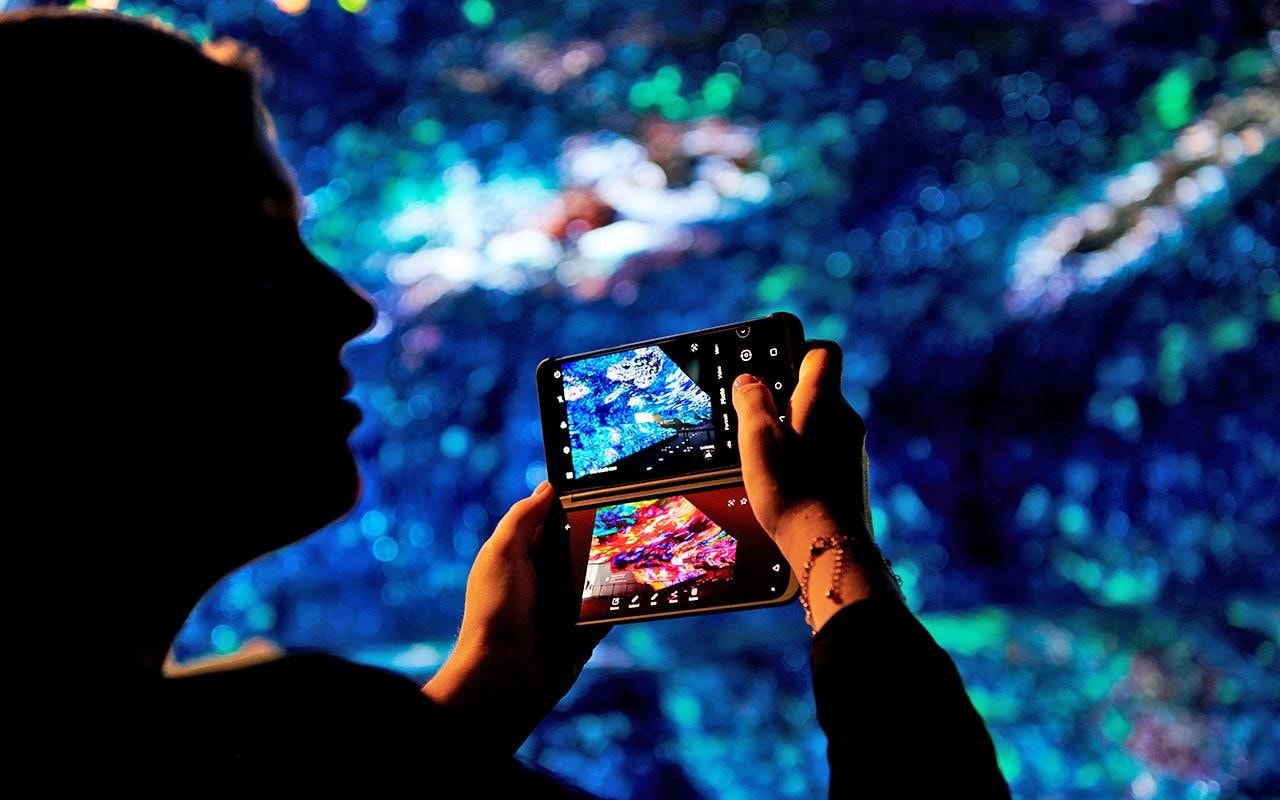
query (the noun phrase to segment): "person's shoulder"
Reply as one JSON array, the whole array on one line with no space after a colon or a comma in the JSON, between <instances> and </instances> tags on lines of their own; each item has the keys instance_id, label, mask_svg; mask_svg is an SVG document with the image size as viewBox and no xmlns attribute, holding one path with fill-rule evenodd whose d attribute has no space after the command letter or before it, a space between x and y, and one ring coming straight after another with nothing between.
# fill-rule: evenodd
<instances>
[{"instance_id":1,"label":"person's shoulder","mask_svg":"<svg viewBox=\"0 0 1280 800\"><path fill-rule=\"evenodd\" d=\"M344 708L371 711L384 702L393 702L397 708L403 703L424 711L432 705L420 692L418 686L406 677L390 671L355 663L326 653L302 651L223 665L203 666L173 673L165 680L163 693L173 699L225 703L228 707L247 706L265 709L283 706L327 706L332 714Z\"/></svg>"}]
</instances>

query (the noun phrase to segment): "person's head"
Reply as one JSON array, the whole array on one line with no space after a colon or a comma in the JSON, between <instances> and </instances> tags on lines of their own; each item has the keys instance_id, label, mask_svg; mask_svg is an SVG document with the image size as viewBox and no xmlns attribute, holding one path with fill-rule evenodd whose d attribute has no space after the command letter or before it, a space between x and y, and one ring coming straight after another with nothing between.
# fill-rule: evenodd
<instances>
[{"instance_id":1,"label":"person's head","mask_svg":"<svg viewBox=\"0 0 1280 800\"><path fill-rule=\"evenodd\" d=\"M69 550L92 544L124 582L139 571L217 574L313 531L350 509L358 495L358 477L347 439L357 420L340 398L350 389L339 358L342 346L373 323L372 306L308 250L299 237L297 188L275 151L269 119L259 100L257 70L252 54L226 42L208 47L144 21L106 14L43 11L0 17L0 73L7 83L0 97L0 152L4 152L0 188L11 211L0 251L30 368L24 378L39 474L69 511L110 524L61 534Z\"/></svg>"}]
</instances>

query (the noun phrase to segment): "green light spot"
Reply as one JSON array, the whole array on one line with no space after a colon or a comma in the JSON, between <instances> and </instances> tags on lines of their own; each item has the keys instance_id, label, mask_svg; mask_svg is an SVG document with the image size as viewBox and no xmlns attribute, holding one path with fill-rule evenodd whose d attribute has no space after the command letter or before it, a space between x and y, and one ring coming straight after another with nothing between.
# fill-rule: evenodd
<instances>
[{"instance_id":1,"label":"green light spot","mask_svg":"<svg viewBox=\"0 0 1280 800\"><path fill-rule=\"evenodd\" d=\"M1006 640L1010 622L1008 613L996 608L987 608L975 612L959 613L936 613L921 615L921 622L941 647L949 651L966 655L973 655L984 649L999 647Z\"/></svg>"},{"instance_id":2,"label":"green light spot","mask_svg":"<svg viewBox=\"0 0 1280 800\"><path fill-rule=\"evenodd\" d=\"M1272 321L1280 321L1280 293L1270 295L1267 306L1269 319Z\"/></svg>"},{"instance_id":3,"label":"green light spot","mask_svg":"<svg viewBox=\"0 0 1280 800\"><path fill-rule=\"evenodd\" d=\"M363 12L369 4L369 0L338 0L338 4L343 10L353 14L357 14Z\"/></svg>"},{"instance_id":4,"label":"green light spot","mask_svg":"<svg viewBox=\"0 0 1280 800\"><path fill-rule=\"evenodd\" d=\"M648 108L654 105L657 99L657 93L652 83L645 81L641 81L633 85L629 93L629 99L632 106L638 108Z\"/></svg>"},{"instance_id":5,"label":"green light spot","mask_svg":"<svg viewBox=\"0 0 1280 800\"><path fill-rule=\"evenodd\" d=\"M1231 352L1248 347L1253 343L1254 333L1253 329L1247 321L1239 317L1232 317L1221 322L1213 328L1209 336L1209 340L1212 347L1221 352Z\"/></svg>"},{"instance_id":6,"label":"green light spot","mask_svg":"<svg viewBox=\"0 0 1280 800\"><path fill-rule=\"evenodd\" d=\"M998 737L994 737L999 769L1007 782L1013 783L1021 773L1022 763L1020 756L1014 747Z\"/></svg>"},{"instance_id":7,"label":"green light spot","mask_svg":"<svg viewBox=\"0 0 1280 800\"><path fill-rule=\"evenodd\" d=\"M494 7L489 0L464 0L461 8L463 15L468 22L477 27L487 27L494 22L496 15Z\"/></svg>"},{"instance_id":8,"label":"green light spot","mask_svg":"<svg viewBox=\"0 0 1280 800\"><path fill-rule=\"evenodd\" d=\"M717 73L706 80L703 89L703 96L708 108L714 111L722 111L729 107L741 86L740 80L734 75L730 73Z\"/></svg>"},{"instance_id":9,"label":"green light spot","mask_svg":"<svg viewBox=\"0 0 1280 800\"><path fill-rule=\"evenodd\" d=\"M661 95L667 95L674 94L679 91L682 81L682 74L679 68L670 64L659 69L655 74L652 81L656 91Z\"/></svg>"},{"instance_id":10,"label":"green light spot","mask_svg":"<svg viewBox=\"0 0 1280 800\"><path fill-rule=\"evenodd\" d=\"M792 265L779 265L767 273L760 282L757 288L757 295L764 304L772 304L781 301L802 276L802 272L799 267Z\"/></svg>"},{"instance_id":11,"label":"green light spot","mask_svg":"<svg viewBox=\"0 0 1280 800\"><path fill-rule=\"evenodd\" d=\"M671 120L682 120L688 118L690 114L690 105L685 99L678 95L670 95L661 100L660 107L663 116Z\"/></svg>"},{"instance_id":12,"label":"green light spot","mask_svg":"<svg viewBox=\"0 0 1280 800\"><path fill-rule=\"evenodd\" d=\"M1190 72L1183 66L1168 71L1156 84L1153 91L1153 99L1157 120L1167 128L1172 129L1181 127L1189 121L1192 111L1193 92L1195 83Z\"/></svg>"}]
</instances>

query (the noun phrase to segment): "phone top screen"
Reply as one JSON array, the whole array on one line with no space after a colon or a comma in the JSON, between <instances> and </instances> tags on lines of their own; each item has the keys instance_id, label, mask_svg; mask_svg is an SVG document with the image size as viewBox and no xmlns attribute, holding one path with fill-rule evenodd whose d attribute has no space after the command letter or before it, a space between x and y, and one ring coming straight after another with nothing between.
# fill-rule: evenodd
<instances>
[{"instance_id":1,"label":"phone top screen","mask_svg":"<svg viewBox=\"0 0 1280 800\"><path fill-rule=\"evenodd\" d=\"M582 590L578 622L615 621L784 602L794 593L788 564L756 521L741 483L731 486L581 507L567 512L572 569Z\"/></svg>"},{"instance_id":2,"label":"phone top screen","mask_svg":"<svg viewBox=\"0 0 1280 800\"><path fill-rule=\"evenodd\" d=\"M794 387L800 335L798 321L789 315L777 314L765 318L582 355L548 360L539 367L539 384L549 480L562 492L613 486L737 467L740 463L736 442L737 420L732 403L732 383L738 375L748 371L770 386L778 409L783 409Z\"/></svg>"}]
</instances>

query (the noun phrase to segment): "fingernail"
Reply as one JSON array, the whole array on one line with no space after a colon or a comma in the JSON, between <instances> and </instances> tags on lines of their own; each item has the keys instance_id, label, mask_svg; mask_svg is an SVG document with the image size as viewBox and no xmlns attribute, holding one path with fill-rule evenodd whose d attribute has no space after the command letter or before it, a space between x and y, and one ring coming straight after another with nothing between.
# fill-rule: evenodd
<instances>
[{"instance_id":1,"label":"fingernail","mask_svg":"<svg viewBox=\"0 0 1280 800\"><path fill-rule=\"evenodd\" d=\"M739 375L734 381L734 387L738 388L760 383L760 380L753 375L744 373Z\"/></svg>"},{"instance_id":2,"label":"fingernail","mask_svg":"<svg viewBox=\"0 0 1280 800\"><path fill-rule=\"evenodd\" d=\"M538 496L543 494L552 487L548 480L543 480L535 489L532 494L534 496Z\"/></svg>"}]
</instances>

